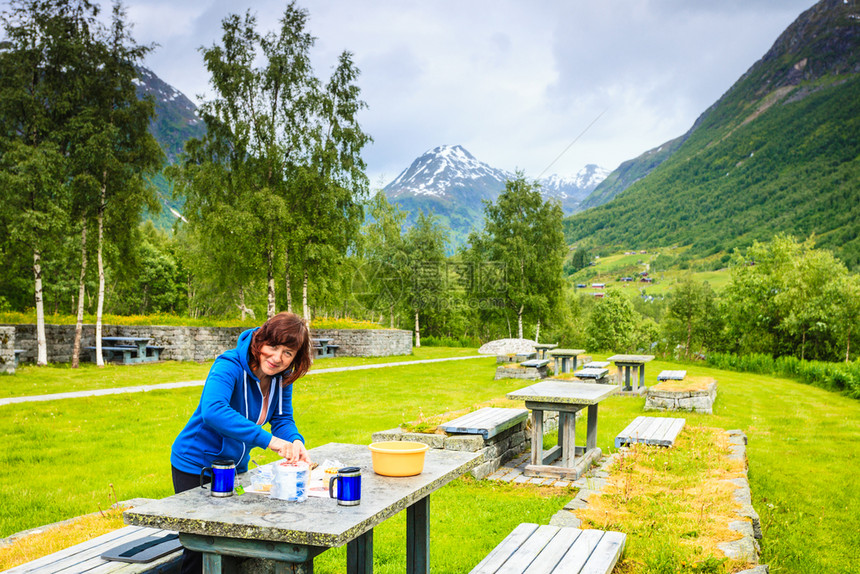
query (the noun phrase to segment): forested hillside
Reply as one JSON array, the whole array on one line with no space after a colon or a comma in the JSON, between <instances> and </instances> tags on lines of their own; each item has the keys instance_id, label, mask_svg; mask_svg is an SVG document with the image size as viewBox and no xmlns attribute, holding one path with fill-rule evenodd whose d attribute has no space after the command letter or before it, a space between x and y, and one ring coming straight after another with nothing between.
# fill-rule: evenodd
<instances>
[{"instance_id":1,"label":"forested hillside","mask_svg":"<svg viewBox=\"0 0 860 574\"><path fill-rule=\"evenodd\" d=\"M691 251L703 255L764 240L781 231L805 237L815 234L819 246L830 248L852 268L860 267L860 185L860 80L858 64L860 49L860 15L855 7L840 0L824 0L800 16L775 43L771 50L701 117L685 142L653 171L631 185L611 202L565 220L567 240L588 245L636 248L677 243L691 245Z\"/></svg>"}]
</instances>

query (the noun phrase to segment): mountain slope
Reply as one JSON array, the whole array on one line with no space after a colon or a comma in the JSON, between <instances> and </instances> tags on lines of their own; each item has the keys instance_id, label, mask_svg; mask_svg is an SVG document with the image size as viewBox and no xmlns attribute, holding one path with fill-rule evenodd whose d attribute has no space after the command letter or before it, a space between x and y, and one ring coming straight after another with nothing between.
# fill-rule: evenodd
<instances>
[{"instance_id":1,"label":"mountain slope","mask_svg":"<svg viewBox=\"0 0 860 574\"><path fill-rule=\"evenodd\" d=\"M755 239L766 240L779 230L805 237L815 232L819 245L833 249L852 267L860 266L860 66L860 10L842 0L823 0L801 15L777 40L765 56L750 68L721 99L700 117L681 143L658 166L606 204L566 219L565 228L569 241L597 245L636 248L674 243L691 244L693 253L705 254L749 244Z\"/></svg>"},{"instance_id":2,"label":"mountain slope","mask_svg":"<svg viewBox=\"0 0 860 574\"><path fill-rule=\"evenodd\" d=\"M419 212L434 213L451 230L450 249L454 250L465 243L469 232L483 228L483 201L495 201L504 189L506 181L515 177L512 173L491 166L477 159L460 145L442 145L426 152L414 160L411 165L383 189L388 199L407 213L406 226L412 226ZM558 200L567 214L579 209L579 203L609 174L606 170L590 163L573 177L550 176L539 181L544 197Z\"/></svg>"}]
</instances>

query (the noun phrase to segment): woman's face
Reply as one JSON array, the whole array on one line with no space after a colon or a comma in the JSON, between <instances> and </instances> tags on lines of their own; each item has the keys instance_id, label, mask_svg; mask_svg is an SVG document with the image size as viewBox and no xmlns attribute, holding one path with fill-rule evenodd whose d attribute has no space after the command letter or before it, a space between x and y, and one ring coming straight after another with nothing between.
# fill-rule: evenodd
<instances>
[{"instance_id":1,"label":"woman's face","mask_svg":"<svg viewBox=\"0 0 860 574\"><path fill-rule=\"evenodd\" d=\"M295 351L283 345L272 346L265 344L260 348L259 362L262 373L269 376L273 376L286 370L293 361L295 355Z\"/></svg>"}]
</instances>

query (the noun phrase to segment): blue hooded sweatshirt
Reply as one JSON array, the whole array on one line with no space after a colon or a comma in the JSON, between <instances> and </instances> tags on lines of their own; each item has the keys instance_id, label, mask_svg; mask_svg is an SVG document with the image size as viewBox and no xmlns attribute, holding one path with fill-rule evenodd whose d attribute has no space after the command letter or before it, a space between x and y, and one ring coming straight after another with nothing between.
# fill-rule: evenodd
<instances>
[{"instance_id":1,"label":"blue hooded sweatshirt","mask_svg":"<svg viewBox=\"0 0 860 574\"><path fill-rule=\"evenodd\" d=\"M236 348L221 354L215 361L208 374L199 405L172 445L171 463L177 470L198 475L204 467L210 467L213 460L232 459L236 464L237 473L247 471L251 447L267 448L273 435L286 441L305 440L298 432L293 418L292 401L292 385L281 388L282 373L272 377L265 421L271 423L272 434L256 424L260 417L264 398L258 381L248 364L249 348L255 329L248 329L241 334Z\"/></svg>"}]
</instances>

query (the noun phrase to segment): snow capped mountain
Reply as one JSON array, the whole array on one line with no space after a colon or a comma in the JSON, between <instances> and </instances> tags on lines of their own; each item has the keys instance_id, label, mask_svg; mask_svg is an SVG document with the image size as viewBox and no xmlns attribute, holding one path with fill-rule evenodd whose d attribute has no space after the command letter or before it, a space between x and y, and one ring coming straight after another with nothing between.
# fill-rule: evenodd
<instances>
[{"instance_id":1,"label":"snow capped mountain","mask_svg":"<svg viewBox=\"0 0 860 574\"><path fill-rule=\"evenodd\" d=\"M387 186L383 190L390 201L399 205L407 214L406 225L412 225L419 211L435 213L451 230L452 248L463 244L469 232L483 227L483 200L495 201L504 189L506 181L515 177L513 173L493 167L477 159L461 145L442 145L426 152L416 159ZM545 197L558 199L566 216L578 210L579 204L608 175L608 171L593 164L589 164L573 176L566 177L555 175L540 180L541 192Z\"/></svg>"},{"instance_id":2,"label":"snow capped mountain","mask_svg":"<svg viewBox=\"0 0 860 574\"><path fill-rule=\"evenodd\" d=\"M418 158L393 181L384 188L387 196L392 200L404 195L442 197L458 194L456 192L478 193L482 195L495 196L504 188L505 181L513 175L505 171L494 168L476 158L460 145L443 145L428 151Z\"/></svg>"},{"instance_id":3,"label":"snow capped mountain","mask_svg":"<svg viewBox=\"0 0 860 574\"><path fill-rule=\"evenodd\" d=\"M156 115L150 126L150 131L162 146L168 157L168 161L173 162L182 151L185 141L191 138L201 138L206 132L205 125L198 115L196 105L181 92L161 79L148 68L138 67L138 78L134 80L137 90L138 97L152 96L155 104Z\"/></svg>"},{"instance_id":4,"label":"snow capped mountain","mask_svg":"<svg viewBox=\"0 0 860 574\"><path fill-rule=\"evenodd\" d=\"M588 164L573 176L561 176L554 174L540 180L542 195L560 200L564 211L566 215L578 211L579 204L609 175L610 171L593 164Z\"/></svg>"}]
</instances>

